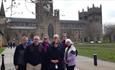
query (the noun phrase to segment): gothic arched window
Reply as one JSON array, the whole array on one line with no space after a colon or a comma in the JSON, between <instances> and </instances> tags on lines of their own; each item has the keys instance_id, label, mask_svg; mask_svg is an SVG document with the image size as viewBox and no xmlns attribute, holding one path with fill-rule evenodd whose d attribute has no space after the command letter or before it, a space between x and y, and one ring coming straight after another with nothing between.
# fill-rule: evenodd
<instances>
[{"instance_id":1,"label":"gothic arched window","mask_svg":"<svg viewBox=\"0 0 115 70\"><path fill-rule=\"evenodd\" d=\"M48 27L48 34L50 38L52 38L54 34L54 29L52 24L49 24Z\"/></svg>"}]
</instances>

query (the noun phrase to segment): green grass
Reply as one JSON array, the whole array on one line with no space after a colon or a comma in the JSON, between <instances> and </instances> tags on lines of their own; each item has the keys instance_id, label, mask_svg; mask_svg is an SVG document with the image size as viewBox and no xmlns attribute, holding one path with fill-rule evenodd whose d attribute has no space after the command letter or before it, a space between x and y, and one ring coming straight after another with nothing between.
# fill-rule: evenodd
<instances>
[{"instance_id":1,"label":"green grass","mask_svg":"<svg viewBox=\"0 0 115 70\"><path fill-rule=\"evenodd\" d=\"M78 50L80 56L81 55L91 57L93 57L93 54L97 54L98 59L99 59L107 61L115 62L115 44L113 43L111 44L77 44L76 46Z\"/></svg>"},{"instance_id":2,"label":"green grass","mask_svg":"<svg viewBox=\"0 0 115 70\"><path fill-rule=\"evenodd\" d=\"M4 48L0 48L0 54L3 52Z\"/></svg>"}]
</instances>

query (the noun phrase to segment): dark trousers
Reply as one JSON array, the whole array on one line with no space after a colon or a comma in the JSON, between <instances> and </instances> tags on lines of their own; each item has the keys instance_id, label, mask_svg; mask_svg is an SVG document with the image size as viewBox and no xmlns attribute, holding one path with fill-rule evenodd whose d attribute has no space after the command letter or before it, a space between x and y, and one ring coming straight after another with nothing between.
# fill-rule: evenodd
<instances>
[{"instance_id":1,"label":"dark trousers","mask_svg":"<svg viewBox=\"0 0 115 70\"><path fill-rule=\"evenodd\" d=\"M50 63L48 66L48 70L65 70L64 68L64 64L58 64L58 68L57 69L55 68L55 64Z\"/></svg>"},{"instance_id":2,"label":"dark trousers","mask_svg":"<svg viewBox=\"0 0 115 70\"><path fill-rule=\"evenodd\" d=\"M26 65L19 65L19 66L18 70L26 70Z\"/></svg>"},{"instance_id":3,"label":"dark trousers","mask_svg":"<svg viewBox=\"0 0 115 70\"><path fill-rule=\"evenodd\" d=\"M76 65L70 66L66 65L67 70L74 70L75 66Z\"/></svg>"},{"instance_id":4,"label":"dark trousers","mask_svg":"<svg viewBox=\"0 0 115 70\"><path fill-rule=\"evenodd\" d=\"M42 65L41 70L48 70L47 64L48 65L47 63L42 63Z\"/></svg>"}]
</instances>

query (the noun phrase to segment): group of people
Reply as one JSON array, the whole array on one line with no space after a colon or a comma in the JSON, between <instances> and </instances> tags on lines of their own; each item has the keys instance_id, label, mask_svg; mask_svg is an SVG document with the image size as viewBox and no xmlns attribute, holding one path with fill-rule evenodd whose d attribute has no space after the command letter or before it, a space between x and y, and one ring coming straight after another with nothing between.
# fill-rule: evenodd
<instances>
[{"instance_id":1,"label":"group of people","mask_svg":"<svg viewBox=\"0 0 115 70\"><path fill-rule=\"evenodd\" d=\"M11 41L8 41L8 48L14 48L16 46L15 41L15 40Z\"/></svg>"},{"instance_id":2,"label":"group of people","mask_svg":"<svg viewBox=\"0 0 115 70\"><path fill-rule=\"evenodd\" d=\"M21 39L21 43L17 46L14 54L14 63L16 70L67 70L65 69L70 70L74 70L76 63L76 55L77 55L75 46L74 46L72 41L69 38L68 40L66 35L63 35L62 40L63 41L60 41L58 33L57 35L56 33L53 37L53 41L51 42L50 43L48 35L45 35L43 39L43 41L41 41L39 36L37 35L34 36L31 44L28 44L28 38L27 36L23 36Z\"/></svg>"}]
</instances>

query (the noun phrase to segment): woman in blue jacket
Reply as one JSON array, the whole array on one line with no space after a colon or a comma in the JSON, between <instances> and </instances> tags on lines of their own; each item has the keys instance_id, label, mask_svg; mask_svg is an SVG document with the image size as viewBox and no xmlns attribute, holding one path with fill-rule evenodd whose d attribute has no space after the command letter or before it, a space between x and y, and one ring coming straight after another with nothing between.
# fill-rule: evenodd
<instances>
[{"instance_id":1,"label":"woman in blue jacket","mask_svg":"<svg viewBox=\"0 0 115 70\"><path fill-rule=\"evenodd\" d=\"M24 56L25 50L27 46L28 37L24 36L21 38L21 44L19 44L16 48L14 55L14 63L16 70L26 70L26 64L24 60L24 58L25 54Z\"/></svg>"}]
</instances>

